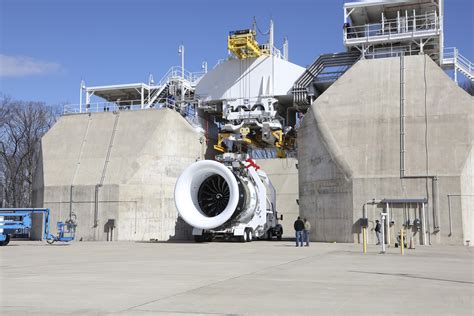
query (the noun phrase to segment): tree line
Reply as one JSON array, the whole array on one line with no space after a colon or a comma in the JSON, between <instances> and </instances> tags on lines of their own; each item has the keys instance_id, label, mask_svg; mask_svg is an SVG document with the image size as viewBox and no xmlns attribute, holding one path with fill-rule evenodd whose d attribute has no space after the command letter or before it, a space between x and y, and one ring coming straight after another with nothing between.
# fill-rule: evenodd
<instances>
[{"instance_id":1,"label":"tree line","mask_svg":"<svg viewBox=\"0 0 474 316\"><path fill-rule=\"evenodd\" d=\"M58 116L58 112L54 107L49 106L42 102L20 101L4 96L0 96L0 204L4 207L32 207L33 185L33 180L39 157L42 137L54 123Z\"/></svg>"}]
</instances>

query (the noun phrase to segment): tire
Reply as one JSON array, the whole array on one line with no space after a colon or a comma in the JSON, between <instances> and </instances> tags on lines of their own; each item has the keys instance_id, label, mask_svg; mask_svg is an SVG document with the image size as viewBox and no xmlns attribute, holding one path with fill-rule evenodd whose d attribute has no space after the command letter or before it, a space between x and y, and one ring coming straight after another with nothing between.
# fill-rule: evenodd
<instances>
[{"instance_id":1,"label":"tire","mask_svg":"<svg viewBox=\"0 0 474 316\"><path fill-rule=\"evenodd\" d=\"M213 235L211 234L205 234L201 237L203 237L203 241L208 242L212 242L213 240Z\"/></svg>"},{"instance_id":2,"label":"tire","mask_svg":"<svg viewBox=\"0 0 474 316\"><path fill-rule=\"evenodd\" d=\"M277 240L280 241L282 240L282 235L279 233L277 236Z\"/></svg>"},{"instance_id":3,"label":"tire","mask_svg":"<svg viewBox=\"0 0 474 316\"><path fill-rule=\"evenodd\" d=\"M201 235L194 235L194 241L197 243L202 243L204 240L203 236Z\"/></svg>"},{"instance_id":4,"label":"tire","mask_svg":"<svg viewBox=\"0 0 474 316\"><path fill-rule=\"evenodd\" d=\"M10 240L10 234L9 236L7 233L6 238L5 240L0 242L0 246L5 246L9 244Z\"/></svg>"},{"instance_id":5,"label":"tire","mask_svg":"<svg viewBox=\"0 0 474 316\"><path fill-rule=\"evenodd\" d=\"M46 242L51 245L52 244L56 241L55 240L54 238L50 239L47 239Z\"/></svg>"},{"instance_id":6,"label":"tire","mask_svg":"<svg viewBox=\"0 0 474 316\"><path fill-rule=\"evenodd\" d=\"M273 234L271 230L267 231L267 239L268 241L272 240L272 236Z\"/></svg>"},{"instance_id":7,"label":"tire","mask_svg":"<svg viewBox=\"0 0 474 316\"><path fill-rule=\"evenodd\" d=\"M253 235L251 230L249 228L246 233L246 236L247 242L251 242L253 239Z\"/></svg>"}]
</instances>

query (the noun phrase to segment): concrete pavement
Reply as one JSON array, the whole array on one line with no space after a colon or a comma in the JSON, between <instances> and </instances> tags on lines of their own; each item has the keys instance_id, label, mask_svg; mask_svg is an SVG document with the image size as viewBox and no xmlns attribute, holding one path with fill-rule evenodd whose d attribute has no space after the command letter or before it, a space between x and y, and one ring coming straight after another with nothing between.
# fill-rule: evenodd
<instances>
[{"instance_id":1,"label":"concrete pavement","mask_svg":"<svg viewBox=\"0 0 474 316\"><path fill-rule=\"evenodd\" d=\"M104 315L108 314L131 315L373 315L387 314L410 315L472 315L474 308L474 257L472 248L452 246L419 247L408 251L404 257L399 256L399 249L390 248L385 255L378 254L379 248L369 245L368 254L362 255L360 245L344 244L313 243L310 247L296 248L291 241L276 242L256 241L249 244L220 242L206 243L83 242L49 245L39 242L12 241L9 246L0 248L0 315L51 315L58 314L81 315Z\"/></svg>"}]
</instances>

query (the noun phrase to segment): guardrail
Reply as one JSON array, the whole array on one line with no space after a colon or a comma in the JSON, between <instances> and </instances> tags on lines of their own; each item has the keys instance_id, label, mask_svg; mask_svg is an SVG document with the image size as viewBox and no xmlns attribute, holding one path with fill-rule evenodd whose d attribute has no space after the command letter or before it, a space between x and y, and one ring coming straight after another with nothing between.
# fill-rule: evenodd
<instances>
[{"instance_id":1,"label":"guardrail","mask_svg":"<svg viewBox=\"0 0 474 316\"><path fill-rule=\"evenodd\" d=\"M144 109L141 104L141 100L123 100L125 101L109 102L95 102L88 104L82 106L82 113L89 113L110 112L140 110ZM81 113L81 109L80 104L68 104L63 106L63 114L74 114ZM170 107L175 105L175 101L171 99L165 99L156 101L156 108L160 108L165 106Z\"/></svg>"},{"instance_id":2,"label":"guardrail","mask_svg":"<svg viewBox=\"0 0 474 316\"><path fill-rule=\"evenodd\" d=\"M429 14L413 16L407 18L403 17L400 19L389 19L379 23L375 23L356 26L344 26L344 43L356 42L362 40L369 42L373 39L374 40L381 38L390 38L394 37L398 38L403 35L413 36L415 34L419 33L421 34L429 32L430 33L439 31L439 17L438 17L435 12Z\"/></svg>"},{"instance_id":3,"label":"guardrail","mask_svg":"<svg viewBox=\"0 0 474 316\"><path fill-rule=\"evenodd\" d=\"M460 54L459 53L458 49L455 47L448 47L444 49L443 55L443 59L442 63L447 65L451 64L456 67L460 68L467 72L472 76L474 71L474 63L470 62L467 58Z\"/></svg>"},{"instance_id":4,"label":"guardrail","mask_svg":"<svg viewBox=\"0 0 474 316\"><path fill-rule=\"evenodd\" d=\"M183 79L189 82L193 85L193 84L197 84L197 83L202 77L205 73L203 72L191 72L184 69L184 72L181 66L172 66L167 72L161 79L159 82L160 87L161 86L166 84L169 82L174 79Z\"/></svg>"}]
</instances>

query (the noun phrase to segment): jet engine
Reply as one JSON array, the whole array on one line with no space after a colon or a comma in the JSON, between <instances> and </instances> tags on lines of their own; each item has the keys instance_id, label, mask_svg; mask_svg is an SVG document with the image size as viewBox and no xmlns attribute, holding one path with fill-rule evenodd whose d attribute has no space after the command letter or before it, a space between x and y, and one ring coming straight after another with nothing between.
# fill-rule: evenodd
<instances>
[{"instance_id":1,"label":"jet engine","mask_svg":"<svg viewBox=\"0 0 474 316\"><path fill-rule=\"evenodd\" d=\"M255 185L241 174L233 170L220 162L208 160L202 160L194 163L186 169L184 171L179 178L175 187L175 202L179 213L186 222L195 228L204 229L212 229L221 226L230 220L238 218L241 221L247 219L252 214L256 207L257 198Z\"/></svg>"},{"instance_id":2,"label":"jet engine","mask_svg":"<svg viewBox=\"0 0 474 316\"><path fill-rule=\"evenodd\" d=\"M274 190L266 174L258 168L253 161L229 160L224 160L220 162L209 160L198 161L187 167L179 177L175 187L175 203L178 211L183 220L193 227L193 235L229 235L247 238L260 237L276 225L275 197Z\"/></svg>"}]
</instances>

